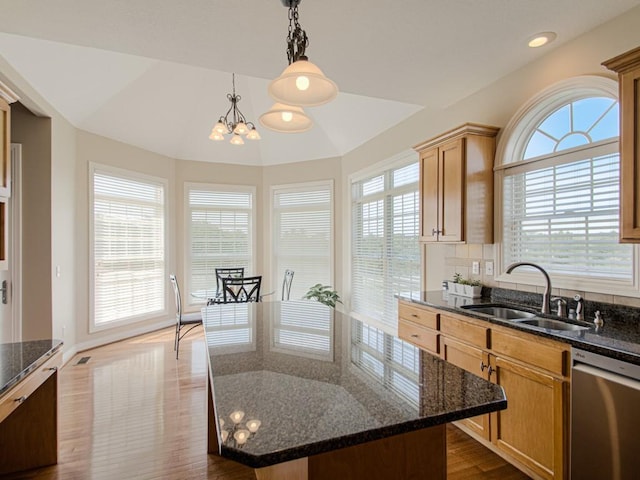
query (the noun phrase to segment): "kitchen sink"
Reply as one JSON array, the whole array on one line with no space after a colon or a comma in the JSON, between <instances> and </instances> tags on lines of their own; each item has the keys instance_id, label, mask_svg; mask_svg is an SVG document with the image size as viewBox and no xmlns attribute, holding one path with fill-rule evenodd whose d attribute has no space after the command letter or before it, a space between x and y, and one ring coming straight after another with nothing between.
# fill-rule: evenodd
<instances>
[{"instance_id":1,"label":"kitchen sink","mask_svg":"<svg viewBox=\"0 0 640 480\"><path fill-rule=\"evenodd\" d=\"M496 318L508 320L517 320L533 318L537 314L522 310L510 306L498 305L465 305L460 307L462 308L477 313L484 314Z\"/></svg>"},{"instance_id":2,"label":"kitchen sink","mask_svg":"<svg viewBox=\"0 0 640 480\"><path fill-rule=\"evenodd\" d=\"M550 319L540 318L536 318L532 319L528 319L519 321L517 322L521 325L529 325L529 326L542 328L547 330L566 331L573 331L588 330L589 327L568 323L563 321Z\"/></svg>"}]
</instances>

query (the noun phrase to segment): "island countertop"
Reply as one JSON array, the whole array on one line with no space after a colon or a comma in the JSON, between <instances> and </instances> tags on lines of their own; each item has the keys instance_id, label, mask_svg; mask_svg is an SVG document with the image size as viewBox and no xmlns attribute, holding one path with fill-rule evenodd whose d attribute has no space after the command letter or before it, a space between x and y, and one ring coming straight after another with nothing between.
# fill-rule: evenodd
<instances>
[{"instance_id":1,"label":"island countertop","mask_svg":"<svg viewBox=\"0 0 640 480\"><path fill-rule=\"evenodd\" d=\"M50 357L60 349L63 343L61 340L49 339L47 340L40 340L0 344L0 397L40 365L47 361Z\"/></svg>"},{"instance_id":2,"label":"island countertop","mask_svg":"<svg viewBox=\"0 0 640 480\"><path fill-rule=\"evenodd\" d=\"M443 361L378 328L312 301L290 301L242 304L219 304L203 308L203 322L210 364L209 368L220 454L255 468L259 468L421 429L506 408L507 404L502 388ZM256 425L252 420L261 422L255 434L248 431Z\"/></svg>"}]
</instances>

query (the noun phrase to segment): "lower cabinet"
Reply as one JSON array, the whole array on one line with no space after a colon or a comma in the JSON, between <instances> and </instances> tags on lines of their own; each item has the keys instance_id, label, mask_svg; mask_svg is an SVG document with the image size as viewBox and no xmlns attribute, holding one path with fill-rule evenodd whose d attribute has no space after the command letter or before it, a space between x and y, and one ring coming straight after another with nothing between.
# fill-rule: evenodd
<instances>
[{"instance_id":1,"label":"lower cabinet","mask_svg":"<svg viewBox=\"0 0 640 480\"><path fill-rule=\"evenodd\" d=\"M438 330L430 329L431 338L439 338L438 352L441 358L463 369L502 386L505 392L508 404L505 410L460 421L458 425L486 446L495 451L534 478L543 479L568 479L568 428L570 347L565 344L534 335L464 316L428 308L429 315L439 315ZM399 330L401 337L424 349L416 339L408 334L403 335L403 320L400 316ZM429 348L430 353L435 354L433 348Z\"/></svg>"}]
</instances>

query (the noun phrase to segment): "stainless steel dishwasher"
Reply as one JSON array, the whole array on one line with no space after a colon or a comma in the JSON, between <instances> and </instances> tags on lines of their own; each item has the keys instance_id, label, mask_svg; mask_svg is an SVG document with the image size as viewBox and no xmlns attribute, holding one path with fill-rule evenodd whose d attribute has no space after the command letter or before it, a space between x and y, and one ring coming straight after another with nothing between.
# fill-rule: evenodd
<instances>
[{"instance_id":1,"label":"stainless steel dishwasher","mask_svg":"<svg viewBox=\"0 0 640 480\"><path fill-rule=\"evenodd\" d=\"M632 364L589 352L572 349L571 403L571 452L570 467L572 480L623 480L640 478L640 452L638 448L638 437L640 430L640 366Z\"/></svg>"}]
</instances>

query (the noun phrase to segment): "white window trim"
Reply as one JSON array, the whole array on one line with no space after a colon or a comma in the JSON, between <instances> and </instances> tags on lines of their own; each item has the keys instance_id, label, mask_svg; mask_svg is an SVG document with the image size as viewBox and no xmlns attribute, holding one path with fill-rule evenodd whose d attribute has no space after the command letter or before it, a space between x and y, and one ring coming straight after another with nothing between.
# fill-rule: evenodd
<instances>
[{"instance_id":1,"label":"white window trim","mask_svg":"<svg viewBox=\"0 0 640 480\"><path fill-rule=\"evenodd\" d=\"M495 282L505 283L544 286L544 278L537 272L528 273L522 270L516 270L510 274L505 273L506 266L503 257L503 240L502 236L503 220L503 208L502 210L504 172L506 168L528 163L524 161L509 163L506 159L521 158L529 138L521 132L528 132L542 121L549 113L570 101L591 96L606 96L618 100L618 83L610 78L598 76L585 75L563 80L548 87L527 101L514 115L501 133L496 152L496 164L494 168L494 197L495 221L494 230L496 254L495 265L497 274L494 278ZM581 292L589 292L636 297L640 296L639 267L638 268L639 246L633 246L633 278L631 282L589 279L577 275L573 276L552 277L552 287Z\"/></svg>"},{"instance_id":2,"label":"white window trim","mask_svg":"<svg viewBox=\"0 0 640 480\"><path fill-rule=\"evenodd\" d=\"M354 183L384 172L388 170L402 167L410 164L419 161L419 155L414 149L407 149L387 159L382 160L349 175L343 191L343 218L345 218L343 234L343 249L345 260L343 264L343 283L345 295L343 299L345 309L350 315L371 325L387 333L397 336L397 326L394 328L384 322L353 312L351 308L351 291L352 271L351 267L353 260L352 249L353 245L352 232L353 227L352 210L352 188ZM420 263L424 266L424 249L420 246ZM425 280L424 275L422 275L421 282L424 290Z\"/></svg>"},{"instance_id":3,"label":"white window trim","mask_svg":"<svg viewBox=\"0 0 640 480\"><path fill-rule=\"evenodd\" d=\"M269 213L268 217L269 221L268 242L264 251L268 261L267 269L272 287L264 291L274 291L275 299L280 299L280 284L283 278L277 278L277 273L274 266L274 248L276 231L274 227L275 223L274 204L274 192L281 190L285 190L292 192L296 190L305 191L315 187L328 187L330 191L330 206L329 208L331 216L330 225L331 231L329 259L329 271L330 285L335 288L335 200L334 179L288 184L271 185L269 192ZM344 301L341 293L341 301ZM265 252L269 252L268 256Z\"/></svg>"},{"instance_id":4,"label":"white window trim","mask_svg":"<svg viewBox=\"0 0 640 480\"><path fill-rule=\"evenodd\" d=\"M93 162L89 162L89 176L88 180L89 200L89 333L94 333L139 323L153 318L164 317L168 316L167 295L164 296L164 308L158 311L133 317L123 320L115 321L102 325L95 325L95 263L94 200L93 178L96 172L102 172L108 174L118 175L123 177L156 183L163 185L164 189L164 243L165 247L164 258L165 272L164 277L168 278L167 270L169 263L168 253L169 249L169 191L169 187L167 179Z\"/></svg>"},{"instance_id":5,"label":"white window trim","mask_svg":"<svg viewBox=\"0 0 640 480\"><path fill-rule=\"evenodd\" d=\"M195 306L201 307L205 301L193 298L189 292L191 292L190 280L191 278L191 257L189 253L191 244L191 237L189 193L191 189L199 189L215 191L221 191L219 190L246 193L251 193L252 197L251 214L251 242L252 254L250 267L252 272L256 272L257 242L256 208L257 202L256 196L257 188L251 185L237 185L185 182L183 186L183 202L184 208L183 212L184 244L184 266L182 276L182 282L185 292L181 292L184 305L182 306L187 308ZM260 289L264 292L264 284Z\"/></svg>"}]
</instances>

